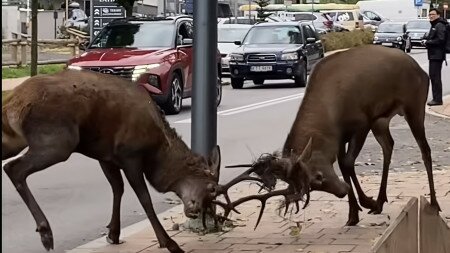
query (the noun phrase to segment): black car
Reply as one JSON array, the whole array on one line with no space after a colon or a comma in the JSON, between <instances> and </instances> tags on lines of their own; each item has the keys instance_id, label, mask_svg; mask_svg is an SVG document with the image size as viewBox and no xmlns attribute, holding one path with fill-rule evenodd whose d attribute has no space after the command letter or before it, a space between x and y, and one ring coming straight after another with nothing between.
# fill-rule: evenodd
<instances>
[{"instance_id":1,"label":"black car","mask_svg":"<svg viewBox=\"0 0 450 253\"><path fill-rule=\"evenodd\" d=\"M424 47L421 43L425 35L429 31L431 27L431 23L426 19L416 19L418 20L413 20L409 21L406 25L407 32L411 38L411 42L412 46Z\"/></svg>"},{"instance_id":2,"label":"black car","mask_svg":"<svg viewBox=\"0 0 450 253\"><path fill-rule=\"evenodd\" d=\"M296 86L303 87L306 85L308 73L317 62L324 57L324 49L318 35L309 24L298 22L282 22L278 23L263 23L254 25L249 31L243 41L237 41L234 43L241 46L230 54L230 58L231 86L236 89L242 88L245 80L253 80L254 84L261 85L267 79L294 79Z\"/></svg>"},{"instance_id":3,"label":"black car","mask_svg":"<svg viewBox=\"0 0 450 253\"><path fill-rule=\"evenodd\" d=\"M374 35L373 44L381 45L386 46L398 48L408 53L410 52L412 48L411 39L406 29L406 24L401 22L385 22L380 24L377 31Z\"/></svg>"}]
</instances>

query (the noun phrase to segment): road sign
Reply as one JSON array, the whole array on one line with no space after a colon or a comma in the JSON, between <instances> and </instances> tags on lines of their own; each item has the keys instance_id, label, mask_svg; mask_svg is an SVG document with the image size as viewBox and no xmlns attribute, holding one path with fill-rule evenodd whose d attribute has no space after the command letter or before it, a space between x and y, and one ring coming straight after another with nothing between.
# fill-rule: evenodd
<instances>
[{"instance_id":1,"label":"road sign","mask_svg":"<svg viewBox=\"0 0 450 253\"><path fill-rule=\"evenodd\" d=\"M448 9L448 3L444 3L443 5L443 9Z\"/></svg>"},{"instance_id":2,"label":"road sign","mask_svg":"<svg viewBox=\"0 0 450 253\"><path fill-rule=\"evenodd\" d=\"M193 14L194 10L194 0L185 0L185 4L184 6L185 10L185 14Z\"/></svg>"},{"instance_id":3,"label":"road sign","mask_svg":"<svg viewBox=\"0 0 450 253\"><path fill-rule=\"evenodd\" d=\"M423 0L414 0L414 5L417 6L423 6Z\"/></svg>"},{"instance_id":4,"label":"road sign","mask_svg":"<svg viewBox=\"0 0 450 253\"><path fill-rule=\"evenodd\" d=\"M122 18L126 17L126 12L124 8L120 6L118 6L115 0L92 0L91 9L91 20L92 24L90 28L91 40L110 22L115 19Z\"/></svg>"},{"instance_id":5,"label":"road sign","mask_svg":"<svg viewBox=\"0 0 450 253\"><path fill-rule=\"evenodd\" d=\"M288 6L292 5L292 0L284 0L284 5Z\"/></svg>"},{"instance_id":6,"label":"road sign","mask_svg":"<svg viewBox=\"0 0 450 253\"><path fill-rule=\"evenodd\" d=\"M314 3L315 4L319 4L320 2L320 0L306 0L306 4L310 4Z\"/></svg>"}]
</instances>

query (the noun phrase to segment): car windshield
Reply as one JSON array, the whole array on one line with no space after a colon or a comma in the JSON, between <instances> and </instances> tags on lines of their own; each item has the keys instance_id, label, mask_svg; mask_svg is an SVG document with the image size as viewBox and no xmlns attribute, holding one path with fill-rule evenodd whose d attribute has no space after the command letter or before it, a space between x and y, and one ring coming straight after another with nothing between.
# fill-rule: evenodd
<instances>
[{"instance_id":1,"label":"car windshield","mask_svg":"<svg viewBox=\"0 0 450 253\"><path fill-rule=\"evenodd\" d=\"M417 20L419 21L412 21L408 22L407 27L409 29L422 29L426 30L430 29L431 25L429 21L421 21Z\"/></svg>"},{"instance_id":2,"label":"car windshield","mask_svg":"<svg viewBox=\"0 0 450 253\"><path fill-rule=\"evenodd\" d=\"M127 23L125 24L119 24L105 27L94 40L89 48L145 48L166 47L170 47L174 41L174 25L169 23Z\"/></svg>"},{"instance_id":3,"label":"car windshield","mask_svg":"<svg viewBox=\"0 0 450 253\"><path fill-rule=\"evenodd\" d=\"M378 30L379 33L403 33L403 25L401 24L391 24L383 23L379 25Z\"/></svg>"},{"instance_id":4,"label":"car windshield","mask_svg":"<svg viewBox=\"0 0 450 253\"><path fill-rule=\"evenodd\" d=\"M247 27L239 28L223 28L219 27L218 30L218 42L221 43L232 43L235 41L242 41L242 40L250 28L251 26Z\"/></svg>"},{"instance_id":5,"label":"car windshield","mask_svg":"<svg viewBox=\"0 0 450 253\"><path fill-rule=\"evenodd\" d=\"M259 27L257 26L250 29L250 30L244 40L244 44L303 44L301 33L298 27L294 26L263 26Z\"/></svg>"}]
</instances>

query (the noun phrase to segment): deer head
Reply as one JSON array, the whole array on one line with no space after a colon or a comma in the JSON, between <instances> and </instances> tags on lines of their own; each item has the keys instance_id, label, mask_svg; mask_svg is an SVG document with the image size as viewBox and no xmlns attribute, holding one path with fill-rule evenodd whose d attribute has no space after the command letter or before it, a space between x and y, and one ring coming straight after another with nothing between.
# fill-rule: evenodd
<instances>
[{"instance_id":1,"label":"deer head","mask_svg":"<svg viewBox=\"0 0 450 253\"><path fill-rule=\"evenodd\" d=\"M348 192L350 188L348 184L340 180L336 174L333 167L333 161L329 159L324 155L322 150L314 150L312 144L313 141L311 137L302 153L299 157L296 162L296 166L302 169L299 170L306 172L304 174L308 176L309 183L311 190L315 190L324 191L335 195L340 198L344 197Z\"/></svg>"},{"instance_id":2,"label":"deer head","mask_svg":"<svg viewBox=\"0 0 450 253\"><path fill-rule=\"evenodd\" d=\"M197 173L193 173L182 178L177 183L177 185L174 191L179 196L183 203L185 215L190 218L196 218L201 214L203 214L211 209L212 201L217 196L217 184L219 177L221 158L219 146L216 146L212 151L208 158L201 157L191 162L187 161L187 166L191 167L195 165Z\"/></svg>"}]
</instances>

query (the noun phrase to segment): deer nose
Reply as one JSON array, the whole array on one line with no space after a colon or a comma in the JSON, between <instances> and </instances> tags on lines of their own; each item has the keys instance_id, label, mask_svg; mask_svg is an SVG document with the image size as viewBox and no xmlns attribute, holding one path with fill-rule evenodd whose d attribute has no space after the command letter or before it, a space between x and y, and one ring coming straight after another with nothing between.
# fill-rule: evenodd
<instances>
[{"instance_id":1,"label":"deer nose","mask_svg":"<svg viewBox=\"0 0 450 253\"><path fill-rule=\"evenodd\" d=\"M311 182L310 183L312 188L317 190L321 188L324 180L323 179L323 174L322 172L318 172L311 178Z\"/></svg>"}]
</instances>

